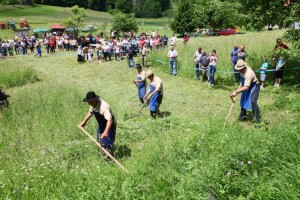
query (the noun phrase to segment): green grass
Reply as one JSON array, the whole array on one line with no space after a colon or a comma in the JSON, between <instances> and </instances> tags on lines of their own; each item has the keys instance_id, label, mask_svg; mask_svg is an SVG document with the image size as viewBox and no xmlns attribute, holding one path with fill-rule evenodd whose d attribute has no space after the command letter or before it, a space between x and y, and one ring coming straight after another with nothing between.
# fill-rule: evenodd
<instances>
[{"instance_id":1,"label":"green grass","mask_svg":"<svg viewBox=\"0 0 300 200\"><path fill-rule=\"evenodd\" d=\"M38 76L40 80L26 85L5 89L10 95L10 108L0 113L0 199L208 199L211 194L218 199L299 199L300 178L299 135L300 128L299 124L300 114L298 71L294 71L285 78L282 88L278 89L273 88L272 74L268 74L268 87L260 93L258 102L262 115L261 128L255 128L252 122L240 123L236 121L240 109L237 102L225 128L223 128L224 121L231 104L229 94L236 89L232 75L217 75L215 88L210 88L205 84L194 80L193 61L193 54L199 44L206 50L216 49L219 56L218 70L229 70L229 54L233 44L244 44L251 57L260 56L273 49L275 38L281 36L282 31L274 31L224 37L193 38L185 48L180 42L177 47L180 67L178 77L173 77L168 74L168 67L153 61L149 63L155 74L162 78L164 86L164 96L161 112L171 112L167 117L155 120L150 119L149 109L144 109L140 115L136 87L131 83L136 75L136 69L128 69L125 62L105 62L101 64L95 61L82 64L76 63L76 52L48 55L44 52L42 58L33 58L32 54L1 60L1 73L23 72L29 69ZM93 90L110 104L118 120L116 157L129 171L129 175L123 172L112 163L105 163L99 155L99 149L76 127L88 110L88 105L81 100L89 90ZM87 126L87 131L95 136L96 121L92 118ZM152 52L152 57L166 61L166 51ZM260 65L259 60L249 60L250 66L257 69ZM289 61L287 68L298 63Z\"/></svg>"},{"instance_id":2,"label":"green grass","mask_svg":"<svg viewBox=\"0 0 300 200\"><path fill-rule=\"evenodd\" d=\"M17 28L19 28L19 24L20 18L26 18L32 30L36 28L45 28L50 27L54 23L61 23L62 19L70 17L71 13L70 8L65 8L53 6L42 5L26 6L16 5L15 7L6 5L0 5L0 21L6 23L11 17L16 23ZM108 13L104 12L100 12L86 9L86 15L87 15L84 19L84 24L88 25L89 24L98 26L98 32L106 32L108 35L111 28L113 16ZM171 29L164 30L164 28L168 27L168 18L163 17L155 20L144 18L138 19L138 23L140 26L143 20L145 26L140 28L139 32L147 31L149 35L152 30L163 31L171 36ZM5 40L14 38L14 34L13 30L6 29L4 30L0 30L0 37ZM103 28L103 23L107 23L106 31ZM32 32L29 33L32 34Z\"/></svg>"},{"instance_id":3,"label":"green grass","mask_svg":"<svg viewBox=\"0 0 300 200\"><path fill-rule=\"evenodd\" d=\"M0 85L6 87L6 88L10 87L19 86L25 85L25 84L34 82L39 80L38 76L36 72L33 68L29 67L24 68L22 67L14 66L18 63L14 63L16 64L14 65L11 64L16 61L12 60L11 61L7 60L6 61L2 61L3 66L2 64L0 67ZM7 65L11 65L14 67L7 68ZM9 58L12 59L14 58Z\"/></svg>"}]
</instances>

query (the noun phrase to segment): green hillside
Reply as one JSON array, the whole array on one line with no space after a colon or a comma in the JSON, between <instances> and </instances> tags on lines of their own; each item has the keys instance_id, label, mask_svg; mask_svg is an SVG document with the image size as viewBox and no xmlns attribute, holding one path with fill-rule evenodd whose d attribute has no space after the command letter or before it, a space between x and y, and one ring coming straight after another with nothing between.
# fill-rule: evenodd
<instances>
[{"instance_id":1,"label":"green hillside","mask_svg":"<svg viewBox=\"0 0 300 200\"><path fill-rule=\"evenodd\" d=\"M208 199L213 196L217 199L299 199L300 189L300 136L299 71L290 69L300 66L297 61L288 60L283 84L280 89L273 87L273 73L268 74L266 89L261 91L258 102L262 115L262 123L256 127L252 121L238 122L239 105L237 101L226 126L222 127L231 105L229 94L237 88L231 74L221 73L230 71L229 54L234 44L245 45L249 55L249 65L256 70L261 64L260 57L269 53L274 47L275 39L283 34L283 31L268 32L264 31L224 37L192 38L186 47L179 40L177 46L179 67L178 76L174 77L169 75L167 65L163 65L161 61L166 61L167 50L154 51L149 59L150 69L163 80L164 88L164 98L160 109L166 116L162 118L151 119L148 108L139 113L140 108L136 88L132 82L136 75L136 70L127 68L126 60L99 63L96 61L77 64L75 52L58 52L54 54L48 54L43 50L42 58L35 58L33 54L0 59L0 84L10 96L10 108L0 112L0 199L152 199ZM118 122L116 144L117 148L115 156L128 170L128 174L124 173L111 162L107 164L99 154L99 150L77 127L84 117L89 107L82 100L87 92L93 90L111 105ZM194 80L193 55L199 44L208 52L216 48L219 58L215 87L209 87L204 83ZM61 7L51 11L46 5L39 7L40 16L27 15L23 10L30 9L35 13L35 8L15 8L7 13L15 13L14 17L26 17L33 26L41 26L53 23L57 20L53 15L42 20L45 13L53 13L63 17L68 16ZM97 125L95 119L91 119L87 125L87 131L94 136ZM153 20L148 19L152 26L157 28L165 23L165 19ZM90 14L88 19L90 23L101 24L102 22L92 20ZM7 18L0 9L0 21ZM103 14L103 19L110 19L109 14ZM45 8L44 15L40 10ZM13 10L20 9L20 13Z\"/></svg>"}]
</instances>

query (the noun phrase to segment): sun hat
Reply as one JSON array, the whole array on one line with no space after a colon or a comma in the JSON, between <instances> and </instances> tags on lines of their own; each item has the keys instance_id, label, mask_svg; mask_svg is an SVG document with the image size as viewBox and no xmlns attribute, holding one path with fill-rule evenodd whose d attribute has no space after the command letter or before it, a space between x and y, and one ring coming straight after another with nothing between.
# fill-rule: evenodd
<instances>
[{"instance_id":1,"label":"sun hat","mask_svg":"<svg viewBox=\"0 0 300 200\"><path fill-rule=\"evenodd\" d=\"M88 93L87 91L86 98L83 99L83 102L89 102L98 100L100 97L97 95L96 95L94 91L89 91Z\"/></svg>"},{"instance_id":2,"label":"sun hat","mask_svg":"<svg viewBox=\"0 0 300 200\"><path fill-rule=\"evenodd\" d=\"M247 67L247 63L242 60L239 60L235 66L235 70L240 70L246 67Z\"/></svg>"},{"instance_id":3,"label":"sun hat","mask_svg":"<svg viewBox=\"0 0 300 200\"><path fill-rule=\"evenodd\" d=\"M150 77L148 76L153 75L153 71L152 70L148 70L146 73L146 77Z\"/></svg>"}]
</instances>

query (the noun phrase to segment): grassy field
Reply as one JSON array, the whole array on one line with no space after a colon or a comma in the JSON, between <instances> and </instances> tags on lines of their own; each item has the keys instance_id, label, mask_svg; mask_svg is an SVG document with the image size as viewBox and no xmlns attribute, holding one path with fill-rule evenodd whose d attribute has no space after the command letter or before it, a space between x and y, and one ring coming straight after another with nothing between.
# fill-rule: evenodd
<instances>
[{"instance_id":1,"label":"grassy field","mask_svg":"<svg viewBox=\"0 0 300 200\"><path fill-rule=\"evenodd\" d=\"M27 19L32 30L36 28L46 28L50 27L54 23L61 23L62 19L70 17L71 13L70 8L65 8L53 6L37 5L32 6L28 6L16 5L15 7L7 5L0 5L0 21L6 23L11 17L16 23L17 28L19 28L19 24L20 18L25 18ZM103 32L107 32L109 34L111 27L113 16L108 13L104 12L100 12L86 9L86 18L84 18L84 24L89 25L97 25L98 29L97 33ZM168 18L160 18L155 20L146 18L144 19L138 19L138 24L141 26L139 31L143 32L147 31L150 35L150 30L163 31L168 34L171 34L171 29L165 30L163 29L167 27L168 22ZM14 36L14 32L8 28L4 30L0 30L0 37L3 39L12 39ZM106 27L102 26L107 23ZM87 34L86 32L82 34Z\"/></svg>"},{"instance_id":2,"label":"grassy field","mask_svg":"<svg viewBox=\"0 0 300 200\"><path fill-rule=\"evenodd\" d=\"M34 58L32 54L0 60L0 85L5 85L5 91L11 95L10 108L0 113L0 199L207 199L211 196L221 199L299 199L300 178L299 125L300 113L298 71L288 71L284 84L280 89L273 88L272 74L268 74L268 87L260 93L258 102L262 115L262 122L259 129L251 122L240 123L236 121L239 113L239 107L237 102L226 127L222 127L231 104L229 94L237 87L233 82L232 75L219 73L216 78L216 86L210 89L206 83L194 80L192 59L195 49L200 45L208 51L215 48L219 56L218 71L229 70L229 54L233 44L244 44L250 57L260 57L273 49L275 38L282 36L283 31L252 33L227 37L195 38L185 48L180 41L176 48L179 54L179 70L177 78L170 76L167 67L156 60L167 61L165 56L168 50L153 52L149 68L154 70L155 74L162 78L164 86L164 99L160 109L168 116L153 120L146 108L138 116L139 107L136 88L132 83L136 73L136 69L128 69L125 61L119 62L114 61L101 63L95 61L82 64L76 63L76 52L60 52L48 55L44 52L42 58ZM93 90L110 104L118 120L116 157L129 171L128 175L112 164L104 162L97 148L77 127L87 112L89 106L81 100L89 90ZM95 136L96 121L92 118L86 127L88 131ZM258 59L249 59L249 65L257 69L260 64ZM295 61L289 60L286 68L299 64Z\"/></svg>"}]
</instances>

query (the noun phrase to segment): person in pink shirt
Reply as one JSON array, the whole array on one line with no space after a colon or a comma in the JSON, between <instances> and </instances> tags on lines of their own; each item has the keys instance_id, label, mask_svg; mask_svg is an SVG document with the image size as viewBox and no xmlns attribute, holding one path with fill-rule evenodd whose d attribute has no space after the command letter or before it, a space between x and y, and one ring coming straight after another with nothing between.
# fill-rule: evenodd
<instances>
[{"instance_id":1,"label":"person in pink shirt","mask_svg":"<svg viewBox=\"0 0 300 200\"><path fill-rule=\"evenodd\" d=\"M209 64L208 68L209 80L209 86L214 86L214 75L216 71L216 66L218 58L216 54L216 50L212 50L212 51L209 57L208 56Z\"/></svg>"}]
</instances>

